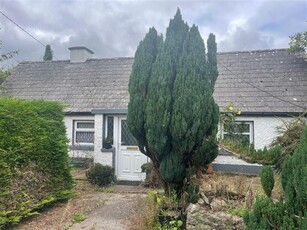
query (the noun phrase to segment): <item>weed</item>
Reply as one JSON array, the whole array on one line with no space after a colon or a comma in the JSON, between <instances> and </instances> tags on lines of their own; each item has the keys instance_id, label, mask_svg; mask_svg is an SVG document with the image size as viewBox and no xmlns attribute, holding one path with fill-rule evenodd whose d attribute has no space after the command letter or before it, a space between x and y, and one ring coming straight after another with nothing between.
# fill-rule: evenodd
<instances>
[{"instance_id":1,"label":"weed","mask_svg":"<svg viewBox=\"0 0 307 230\"><path fill-rule=\"evenodd\" d=\"M72 221L74 223L78 223L83 221L87 218L85 214L81 213L79 213L74 215L73 214Z\"/></svg>"},{"instance_id":2,"label":"weed","mask_svg":"<svg viewBox=\"0 0 307 230\"><path fill-rule=\"evenodd\" d=\"M236 206L228 208L226 212L227 214L234 215L238 216L243 217L244 214L246 210L244 206L244 205L243 201L239 206Z\"/></svg>"},{"instance_id":3,"label":"weed","mask_svg":"<svg viewBox=\"0 0 307 230\"><path fill-rule=\"evenodd\" d=\"M109 185L111 186L103 187L97 187L96 190L97 192L110 193L114 193L115 192L115 188L114 185Z\"/></svg>"},{"instance_id":4,"label":"weed","mask_svg":"<svg viewBox=\"0 0 307 230\"><path fill-rule=\"evenodd\" d=\"M101 206L105 203L105 199L101 198L97 201L97 207L96 205L97 208Z\"/></svg>"},{"instance_id":5,"label":"weed","mask_svg":"<svg viewBox=\"0 0 307 230\"><path fill-rule=\"evenodd\" d=\"M157 208L154 201L157 193L156 191L151 191L148 193L148 197L149 198L145 199L141 197L137 200L137 204L136 206L137 208L134 215L131 218L131 224L130 229L132 230L136 230L153 229L157 221L157 215L156 217L157 212Z\"/></svg>"}]
</instances>

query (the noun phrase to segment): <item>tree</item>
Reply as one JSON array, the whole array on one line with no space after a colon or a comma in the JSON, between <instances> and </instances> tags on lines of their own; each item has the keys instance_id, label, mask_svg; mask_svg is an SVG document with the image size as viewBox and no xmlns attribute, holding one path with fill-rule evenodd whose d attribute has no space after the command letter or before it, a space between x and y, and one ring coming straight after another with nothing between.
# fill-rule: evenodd
<instances>
[{"instance_id":1,"label":"tree","mask_svg":"<svg viewBox=\"0 0 307 230\"><path fill-rule=\"evenodd\" d=\"M166 192L171 188L176 190L178 195L182 194L184 186L189 183L189 170L196 166L205 166L214 160L217 155L216 134L219 112L212 95L215 81L217 77L216 50L215 36L211 35L208 40L210 57L207 62L204 42L196 26L189 27L183 20L179 8L174 19L170 20L165 39L158 35L155 29L151 28L139 45L136 52L129 84L130 101L128 107L128 124L131 131L138 141L140 151L150 158L162 181Z\"/></svg>"},{"instance_id":2,"label":"tree","mask_svg":"<svg viewBox=\"0 0 307 230\"><path fill-rule=\"evenodd\" d=\"M18 54L18 51L10 51L12 52L2 53L1 52L0 58L0 62L5 61L9 59L14 57L14 56ZM2 84L5 79L9 76L10 76L11 72L11 69L7 69L1 68L0 71L0 85ZM1 50L2 42L2 41L0 41L0 48Z\"/></svg>"},{"instance_id":3,"label":"tree","mask_svg":"<svg viewBox=\"0 0 307 230\"><path fill-rule=\"evenodd\" d=\"M12 52L2 53L1 52L0 58L0 62L3 61L4 61L13 57L18 54L18 51L10 51ZM1 50L2 42L2 41L0 41L0 48Z\"/></svg>"},{"instance_id":4,"label":"tree","mask_svg":"<svg viewBox=\"0 0 307 230\"><path fill-rule=\"evenodd\" d=\"M5 70L0 70L0 86L6 78L11 75L11 70L9 69Z\"/></svg>"},{"instance_id":5,"label":"tree","mask_svg":"<svg viewBox=\"0 0 307 230\"><path fill-rule=\"evenodd\" d=\"M207 42L208 52L207 57L208 55L208 66L209 76L211 76L212 81L211 83L213 89L216 80L218 76L217 61L216 53L217 51L217 45L215 41L215 35L211 33L210 32Z\"/></svg>"},{"instance_id":6,"label":"tree","mask_svg":"<svg viewBox=\"0 0 307 230\"><path fill-rule=\"evenodd\" d=\"M295 35L291 36L290 35L290 40L289 44L290 48L289 47L290 52L293 52L306 51L307 45L307 31L303 32L297 33Z\"/></svg>"},{"instance_id":7,"label":"tree","mask_svg":"<svg viewBox=\"0 0 307 230\"><path fill-rule=\"evenodd\" d=\"M50 45L46 45L45 52L43 58L44 61L49 61L53 60L53 50L52 52L51 47Z\"/></svg>"}]
</instances>

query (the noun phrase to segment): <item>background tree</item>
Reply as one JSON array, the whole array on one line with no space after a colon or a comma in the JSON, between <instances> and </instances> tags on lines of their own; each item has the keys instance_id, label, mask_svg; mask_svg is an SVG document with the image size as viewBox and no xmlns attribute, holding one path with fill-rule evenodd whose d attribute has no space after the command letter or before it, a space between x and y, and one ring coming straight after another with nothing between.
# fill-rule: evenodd
<instances>
[{"instance_id":1,"label":"background tree","mask_svg":"<svg viewBox=\"0 0 307 230\"><path fill-rule=\"evenodd\" d=\"M2 84L5 79L9 76L10 76L11 72L11 70L7 69L9 70L0 70L0 86Z\"/></svg>"},{"instance_id":2,"label":"background tree","mask_svg":"<svg viewBox=\"0 0 307 230\"><path fill-rule=\"evenodd\" d=\"M210 40L210 62L206 60L205 44L195 24L191 28L183 21L179 8L173 20L171 20L164 41L152 27L139 45L136 52L129 85L130 101L128 108L128 124L131 131L138 141L140 150L151 159L161 178L166 192L171 187L180 195L185 184L190 182L188 171L195 166L204 166L213 161L217 154L217 148L215 137L218 120L218 108L213 99L213 89L217 74L216 61L216 46L214 34Z\"/></svg>"},{"instance_id":3,"label":"background tree","mask_svg":"<svg viewBox=\"0 0 307 230\"><path fill-rule=\"evenodd\" d=\"M307 31L303 32L301 32L296 34L292 36L290 36L290 40L289 47L290 52L306 51L307 45Z\"/></svg>"},{"instance_id":4,"label":"background tree","mask_svg":"<svg viewBox=\"0 0 307 230\"><path fill-rule=\"evenodd\" d=\"M5 61L9 59L14 57L14 56L18 54L18 51L10 51L12 52L3 53L1 52L0 58L0 62ZM0 85L2 84L5 79L9 76L10 76L11 72L11 69L8 68L8 69L1 68L0 71ZM1 50L2 42L2 41L0 41L0 48Z\"/></svg>"},{"instance_id":5,"label":"background tree","mask_svg":"<svg viewBox=\"0 0 307 230\"><path fill-rule=\"evenodd\" d=\"M50 45L46 45L45 52L43 58L44 61L49 61L53 60L53 50L52 52L51 47Z\"/></svg>"},{"instance_id":6,"label":"background tree","mask_svg":"<svg viewBox=\"0 0 307 230\"><path fill-rule=\"evenodd\" d=\"M215 35L211 33L210 33L207 41L208 53L207 52L208 60L208 66L209 76L211 76L211 78L210 78L212 82L211 83L213 89L215 82L218 76L217 61L217 55L216 57L217 49L217 45L215 41Z\"/></svg>"}]
</instances>

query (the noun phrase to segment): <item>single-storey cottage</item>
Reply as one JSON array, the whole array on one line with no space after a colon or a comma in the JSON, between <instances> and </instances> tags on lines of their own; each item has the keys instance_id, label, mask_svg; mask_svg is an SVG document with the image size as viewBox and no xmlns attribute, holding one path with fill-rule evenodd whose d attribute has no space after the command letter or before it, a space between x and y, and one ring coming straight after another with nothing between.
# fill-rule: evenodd
<instances>
[{"instance_id":1,"label":"single-storey cottage","mask_svg":"<svg viewBox=\"0 0 307 230\"><path fill-rule=\"evenodd\" d=\"M129 101L128 84L134 58L115 58L91 59L93 52L85 47L71 47L70 52L70 60L61 61L33 62L22 62L14 70L12 74L1 86L1 95L19 98L56 100L67 104L65 119L70 148L70 157L93 157L94 161L113 166L118 180L139 180L145 178L139 167L149 160L138 151L137 145L135 140L129 131L126 121L127 107ZM214 97L222 112L224 107L232 103L242 111L236 122L244 122L244 130L243 134L258 149L268 146L276 135L276 126L282 125L284 119L289 119L306 111L307 105L307 61L303 54L289 54L286 49L278 49L274 50L262 50L242 52L231 52L217 53L219 76L215 86ZM106 149L103 144L106 137L112 140L112 148ZM225 134L221 125L218 136L222 139Z\"/></svg>"}]
</instances>

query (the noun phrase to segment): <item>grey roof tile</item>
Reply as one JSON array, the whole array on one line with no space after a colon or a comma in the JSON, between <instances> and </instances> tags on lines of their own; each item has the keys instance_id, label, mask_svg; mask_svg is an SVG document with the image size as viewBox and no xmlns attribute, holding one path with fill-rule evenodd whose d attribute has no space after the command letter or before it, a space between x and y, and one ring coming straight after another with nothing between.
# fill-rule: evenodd
<instances>
[{"instance_id":1,"label":"grey roof tile","mask_svg":"<svg viewBox=\"0 0 307 230\"><path fill-rule=\"evenodd\" d=\"M82 63L71 63L67 61L37 62L24 62L19 64L13 72L12 76L5 81L2 86L1 94L18 98L40 98L65 102L68 106L67 111L74 112L87 112L93 109L127 108L129 99L128 90L128 83L134 58L112 58L110 59L92 59ZM233 103L244 112L303 112L307 106L307 61L299 54L290 54L284 49L277 50L264 50L245 52L230 52L218 54L218 63L219 75L215 87L214 96L217 103L221 108L226 107L229 103Z\"/></svg>"}]
</instances>

